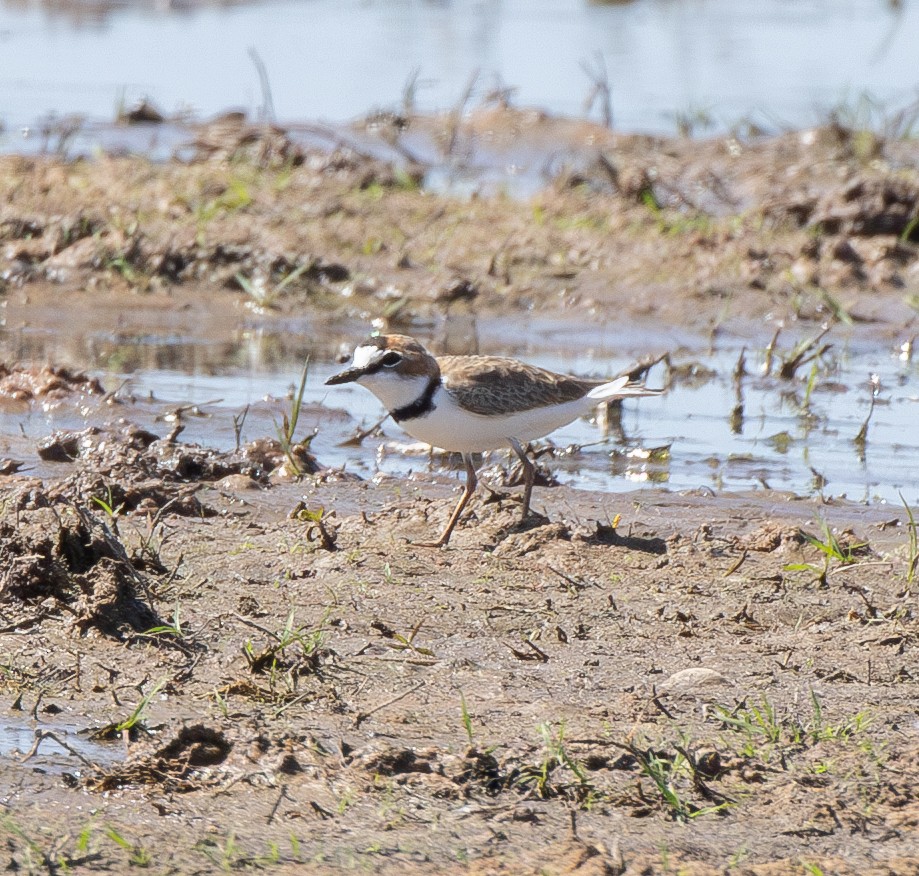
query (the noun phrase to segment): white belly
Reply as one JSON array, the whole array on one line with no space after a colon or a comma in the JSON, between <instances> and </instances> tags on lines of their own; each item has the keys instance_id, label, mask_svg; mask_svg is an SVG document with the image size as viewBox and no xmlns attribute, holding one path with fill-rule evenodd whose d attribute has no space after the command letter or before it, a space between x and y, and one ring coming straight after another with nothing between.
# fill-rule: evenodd
<instances>
[{"instance_id":1,"label":"white belly","mask_svg":"<svg viewBox=\"0 0 919 876\"><path fill-rule=\"evenodd\" d=\"M445 389L439 388L434 397L435 409L428 415L399 423L401 428L416 439L445 450L466 453L500 449L508 446L510 439L514 438L523 443L543 437L589 412L596 406L596 401L585 398L559 405L503 415L486 416L469 412L459 407Z\"/></svg>"}]
</instances>

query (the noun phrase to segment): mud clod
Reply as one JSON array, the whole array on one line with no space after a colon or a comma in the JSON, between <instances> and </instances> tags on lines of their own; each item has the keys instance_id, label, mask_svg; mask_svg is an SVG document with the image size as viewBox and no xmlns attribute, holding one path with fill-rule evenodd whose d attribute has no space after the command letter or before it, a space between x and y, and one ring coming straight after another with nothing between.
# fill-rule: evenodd
<instances>
[{"instance_id":1,"label":"mud clod","mask_svg":"<svg viewBox=\"0 0 919 876\"><path fill-rule=\"evenodd\" d=\"M212 771L224 764L233 747L222 732L202 724L181 727L168 742L149 752L150 744L140 744L126 763L114 769L100 772L88 777L87 784L92 791L107 791L131 785L155 785L165 790L181 793L192 792L221 781L226 776Z\"/></svg>"},{"instance_id":2,"label":"mud clod","mask_svg":"<svg viewBox=\"0 0 919 876\"><path fill-rule=\"evenodd\" d=\"M44 461L79 463L79 470L58 484L52 491L55 497L85 504L100 503L118 513L166 513L183 516L212 517L215 512L202 503L195 494L200 484L210 484L238 475L267 486L270 473L285 464L287 457L275 439L260 439L236 451L224 452L165 439L125 421L110 427L91 426L79 431L56 432L39 442L37 452ZM314 455L300 447L294 451L301 473L315 473L321 469Z\"/></svg>"},{"instance_id":3,"label":"mud clod","mask_svg":"<svg viewBox=\"0 0 919 876\"><path fill-rule=\"evenodd\" d=\"M411 749L387 750L370 753L362 759L362 767L369 772L387 776L391 776L409 773L422 773L429 774L436 771L436 764L437 756L436 752L426 751L419 752Z\"/></svg>"},{"instance_id":4,"label":"mud clod","mask_svg":"<svg viewBox=\"0 0 919 876\"><path fill-rule=\"evenodd\" d=\"M0 397L23 402L37 400L55 402L75 394L90 396L103 396L105 391L98 379L81 372L75 372L66 368L47 366L27 369L0 364Z\"/></svg>"},{"instance_id":5,"label":"mud clod","mask_svg":"<svg viewBox=\"0 0 919 876\"><path fill-rule=\"evenodd\" d=\"M131 566L124 549L107 527L88 512L72 507L60 511L50 508L17 513L15 521L7 515L0 523L0 559L3 569L0 579L0 602L8 613L21 612L50 598L58 608L72 616L74 623L81 632L93 629L110 636L119 637L128 631L144 631L156 622L155 612L143 600L146 584L138 571Z\"/></svg>"},{"instance_id":6,"label":"mud clod","mask_svg":"<svg viewBox=\"0 0 919 876\"><path fill-rule=\"evenodd\" d=\"M770 521L740 540L740 546L748 550L762 552L771 552L785 547L804 544L805 540L800 528L777 522Z\"/></svg>"}]
</instances>

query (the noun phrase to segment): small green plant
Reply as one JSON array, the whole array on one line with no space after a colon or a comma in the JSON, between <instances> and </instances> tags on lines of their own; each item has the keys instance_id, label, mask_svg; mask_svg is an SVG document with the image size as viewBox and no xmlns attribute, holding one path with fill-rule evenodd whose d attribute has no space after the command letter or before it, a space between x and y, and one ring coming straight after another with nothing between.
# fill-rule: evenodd
<instances>
[{"instance_id":1,"label":"small green plant","mask_svg":"<svg viewBox=\"0 0 919 876\"><path fill-rule=\"evenodd\" d=\"M356 794L352 788L346 788L340 795L336 807L336 811L338 815L344 814L349 807L353 804L356 798Z\"/></svg>"},{"instance_id":2,"label":"small green plant","mask_svg":"<svg viewBox=\"0 0 919 876\"><path fill-rule=\"evenodd\" d=\"M229 715L229 707L226 699L219 689L215 688L212 693L213 697L222 716L226 719Z\"/></svg>"},{"instance_id":3,"label":"small green plant","mask_svg":"<svg viewBox=\"0 0 919 876\"><path fill-rule=\"evenodd\" d=\"M280 849L277 843L270 841L267 844L267 848L266 852L258 857L255 862L255 867L264 867L278 864L281 859Z\"/></svg>"},{"instance_id":4,"label":"small green plant","mask_svg":"<svg viewBox=\"0 0 919 876\"><path fill-rule=\"evenodd\" d=\"M31 859L35 858L36 872L39 864L49 872L54 872L56 864L42 849L38 842L28 835L20 825L9 815L4 813L0 817L0 835L6 834L13 839L9 841L12 847L11 851L17 846L16 840L24 845L27 858L26 863L32 863Z\"/></svg>"},{"instance_id":5,"label":"small green plant","mask_svg":"<svg viewBox=\"0 0 919 876\"><path fill-rule=\"evenodd\" d=\"M118 733L122 733L126 731L130 731L142 725L142 720L149 705L152 700L163 688L167 682L167 678L163 677L153 685L143 697L130 715L123 721L115 725L114 729Z\"/></svg>"},{"instance_id":6,"label":"small green plant","mask_svg":"<svg viewBox=\"0 0 919 876\"><path fill-rule=\"evenodd\" d=\"M596 795L583 765L570 755L565 744L565 722L561 721L556 729L551 722L544 722L538 726L537 730L543 742L543 755L539 763L522 768L515 781L518 785L531 789L537 796L544 799L567 795L582 804L589 805ZM562 768L574 781L556 778L555 773Z\"/></svg>"},{"instance_id":7,"label":"small green plant","mask_svg":"<svg viewBox=\"0 0 919 876\"><path fill-rule=\"evenodd\" d=\"M715 715L725 726L740 732L751 741L777 744L782 737L782 727L776 716L775 709L769 701L764 698L759 706L752 706L734 710L730 710L722 706L715 706ZM752 754L752 748L744 753Z\"/></svg>"},{"instance_id":8,"label":"small green plant","mask_svg":"<svg viewBox=\"0 0 919 876\"><path fill-rule=\"evenodd\" d=\"M811 690L810 694L812 713L810 720L799 725L804 737L812 743L828 740L844 740L863 732L871 723L871 719L867 712L859 712L854 716L837 724L830 724L825 720L822 705L815 691Z\"/></svg>"},{"instance_id":9,"label":"small green plant","mask_svg":"<svg viewBox=\"0 0 919 876\"><path fill-rule=\"evenodd\" d=\"M335 511L328 514L322 506L316 509L308 509L301 500L290 515L298 520L307 524L306 537L308 542L314 542L318 541L323 549L331 552L337 550L337 533L335 528L329 524L329 518L334 517Z\"/></svg>"},{"instance_id":10,"label":"small green plant","mask_svg":"<svg viewBox=\"0 0 919 876\"><path fill-rule=\"evenodd\" d=\"M728 860L728 870L734 869L744 862L750 855L750 849L745 845L741 845L739 849L730 856Z\"/></svg>"},{"instance_id":11,"label":"small green plant","mask_svg":"<svg viewBox=\"0 0 919 876\"><path fill-rule=\"evenodd\" d=\"M384 635L390 642L389 647L399 651L407 651L420 656L427 657L435 657L434 652L430 649L418 646L413 642L425 621L426 617L422 616L413 628L404 636L394 630L389 629L385 631Z\"/></svg>"},{"instance_id":12,"label":"small green plant","mask_svg":"<svg viewBox=\"0 0 919 876\"><path fill-rule=\"evenodd\" d=\"M822 534L818 537L802 532L805 539L822 554L822 565L807 562L787 564L784 568L789 571L810 571L817 575L817 579L821 585L825 586L832 561L836 561L842 565L850 565L856 562L859 551L866 547L868 543L857 543L843 544L832 531L825 519L821 518L817 519Z\"/></svg>"},{"instance_id":13,"label":"small green plant","mask_svg":"<svg viewBox=\"0 0 919 876\"><path fill-rule=\"evenodd\" d=\"M121 721L110 723L92 732L89 738L109 740L121 737L127 739L136 737L139 731L147 732L143 722L145 714L152 700L166 685L168 678L164 677L156 682L144 695L128 717Z\"/></svg>"},{"instance_id":14,"label":"small green plant","mask_svg":"<svg viewBox=\"0 0 919 876\"><path fill-rule=\"evenodd\" d=\"M912 218L906 225L900 236L900 241L904 243L911 241L919 228L919 215Z\"/></svg>"},{"instance_id":15,"label":"small green plant","mask_svg":"<svg viewBox=\"0 0 919 876\"><path fill-rule=\"evenodd\" d=\"M164 624L152 627L138 635L149 637L166 636L170 636L180 640L185 637L185 632L183 631L180 619L180 606L177 600L175 607L171 624Z\"/></svg>"},{"instance_id":16,"label":"small green plant","mask_svg":"<svg viewBox=\"0 0 919 876\"><path fill-rule=\"evenodd\" d=\"M649 184L640 194L640 198L655 220L659 233L666 235L673 235L694 233L705 234L711 233L713 226L712 217L700 212L690 215L685 215L664 209Z\"/></svg>"},{"instance_id":17,"label":"small green plant","mask_svg":"<svg viewBox=\"0 0 919 876\"><path fill-rule=\"evenodd\" d=\"M909 539L908 544L908 557L906 578L907 584L911 585L915 577L917 566L919 563L919 534L917 534L917 526L913 512L904 498L902 492L898 492L901 502L904 506L908 520L907 526Z\"/></svg>"},{"instance_id":18,"label":"small green plant","mask_svg":"<svg viewBox=\"0 0 919 876\"><path fill-rule=\"evenodd\" d=\"M774 749L782 752L831 740L847 740L863 732L872 722L867 712L860 712L850 718L834 724L826 720L822 704L816 692L810 690L810 715L806 717L784 713L780 715L774 706L764 698L759 705L748 706L744 704L731 709L724 706L715 706L714 715L724 728L743 734L746 741L740 752L748 757L760 757L767 761Z\"/></svg>"},{"instance_id":19,"label":"small green plant","mask_svg":"<svg viewBox=\"0 0 919 876\"><path fill-rule=\"evenodd\" d=\"M553 222L553 226L563 231L572 230L605 231L608 227L608 219L604 216L581 215L575 216L566 216L556 217Z\"/></svg>"},{"instance_id":20,"label":"small green plant","mask_svg":"<svg viewBox=\"0 0 919 876\"><path fill-rule=\"evenodd\" d=\"M636 755L642 774L650 779L671 816L674 820L684 822L701 815L711 814L720 810L724 806L699 808L693 805L677 786L679 776L689 777L689 764L682 754L677 753L672 757L661 756L651 750L641 752L636 749Z\"/></svg>"},{"instance_id":21,"label":"small green plant","mask_svg":"<svg viewBox=\"0 0 919 876\"><path fill-rule=\"evenodd\" d=\"M193 201L190 208L194 214L198 228L196 240L199 245L203 245L205 241L205 232L209 224L218 216L225 213L232 213L245 208L251 204L253 199L248 185L238 177L230 180L226 189L216 197L210 198L201 197Z\"/></svg>"},{"instance_id":22,"label":"small green plant","mask_svg":"<svg viewBox=\"0 0 919 876\"><path fill-rule=\"evenodd\" d=\"M283 163L277 170L274 178L270 184L275 193L280 194L289 188L294 178L295 169L297 165L295 156L292 155L285 159Z\"/></svg>"},{"instance_id":23,"label":"small green plant","mask_svg":"<svg viewBox=\"0 0 919 876\"><path fill-rule=\"evenodd\" d=\"M295 619L295 611L291 610L283 629L274 632L260 627L272 640L258 652L250 639L243 645L243 653L251 673L268 676L270 695L283 698L295 694L298 688L298 678L303 675L314 674L320 672L322 651L328 637L326 626L330 610L328 608L316 626L298 625Z\"/></svg>"},{"instance_id":24,"label":"small green plant","mask_svg":"<svg viewBox=\"0 0 919 876\"><path fill-rule=\"evenodd\" d=\"M805 534L806 539L815 547L831 559L835 559L842 564L847 565L854 563L857 558L857 552L868 545L863 542L843 545L834 534L825 520L821 518L819 521L822 538Z\"/></svg>"},{"instance_id":25,"label":"small green plant","mask_svg":"<svg viewBox=\"0 0 919 876\"><path fill-rule=\"evenodd\" d=\"M693 811L689 804L675 788L674 779L683 769L683 760L680 755L676 755L673 759L661 757L650 750L639 754L638 761L642 773L650 779L668 808L673 818L678 821L687 821L692 817Z\"/></svg>"},{"instance_id":26,"label":"small green plant","mask_svg":"<svg viewBox=\"0 0 919 876\"><path fill-rule=\"evenodd\" d=\"M295 442L296 430L302 406L309 365L308 357L303 368L298 389L292 397L290 414L284 413L281 426L275 424L279 442L294 476L300 478L303 473L301 466L303 459L297 456L308 451L309 445L316 433L305 438L299 442Z\"/></svg>"},{"instance_id":27,"label":"small green plant","mask_svg":"<svg viewBox=\"0 0 919 876\"><path fill-rule=\"evenodd\" d=\"M231 830L227 834L223 842L210 838L200 841L194 846L195 850L202 852L211 862L219 867L222 871L227 872L243 867L249 860L236 840L235 833Z\"/></svg>"},{"instance_id":28,"label":"small green plant","mask_svg":"<svg viewBox=\"0 0 919 876\"><path fill-rule=\"evenodd\" d=\"M872 374L870 378L871 390L871 395L868 413L853 441L859 453L861 459L863 459L867 442L869 425L875 408L876 402L880 389L880 380L878 374Z\"/></svg>"},{"instance_id":29,"label":"small green plant","mask_svg":"<svg viewBox=\"0 0 919 876\"><path fill-rule=\"evenodd\" d=\"M129 856L129 863L134 866L146 868L152 863L152 857L150 853L140 845L132 843L126 839L113 827L107 826L104 831L106 837L121 848L128 852Z\"/></svg>"},{"instance_id":30,"label":"small green plant","mask_svg":"<svg viewBox=\"0 0 919 876\"><path fill-rule=\"evenodd\" d=\"M172 505L178 501L177 496L159 508L155 514L147 516L147 525L145 531L138 527L134 527L138 542L137 547L132 550L132 559L141 564L149 564L154 568L161 571L165 571L167 567L163 564L162 555L163 549L174 533L166 527L163 519Z\"/></svg>"},{"instance_id":31,"label":"small green plant","mask_svg":"<svg viewBox=\"0 0 919 876\"><path fill-rule=\"evenodd\" d=\"M811 409L810 407L812 394L817 384L818 372L818 363L814 361L806 384L804 398L801 407L802 415L811 416Z\"/></svg>"},{"instance_id":32,"label":"small green plant","mask_svg":"<svg viewBox=\"0 0 919 876\"><path fill-rule=\"evenodd\" d=\"M462 721L468 740L470 746L473 746L473 727L471 717L469 712L464 694L461 691L460 696Z\"/></svg>"},{"instance_id":33,"label":"small green plant","mask_svg":"<svg viewBox=\"0 0 919 876\"><path fill-rule=\"evenodd\" d=\"M809 363L819 360L831 348L832 344L822 344L822 340L830 330L830 326L824 325L816 335L802 340L795 345L781 360L778 373L781 378L787 380L792 380L800 368ZM764 374L768 374L771 369L772 361L778 336L777 331L766 351L766 362L769 367L764 366Z\"/></svg>"},{"instance_id":34,"label":"small green plant","mask_svg":"<svg viewBox=\"0 0 919 876\"><path fill-rule=\"evenodd\" d=\"M139 286L146 288L150 283L150 278L136 270L136 269L127 255L118 255L108 260L107 267L115 271L131 286Z\"/></svg>"},{"instance_id":35,"label":"small green plant","mask_svg":"<svg viewBox=\"0 0 919 876\"><path fill-rule=\"evenodd\" d=\"M819 295L824 306L828 309L835 320L849 326L853 325L853 320L848 311L840 301L828 291L822 288L818 289Z\"/></svg>"},{"instance_id":36,"label":"small green plant","mask_svg":"<svg viewBox=\"0 0 919 876\"><path fill-rule=\"evenodd\" d=\"M124 508L124 503L115 506L111 488L110 485L107 489L107 495L104 499L100 497L93 497L92 502L102 510L111 523L114 531L118 533L118 523L120 515Z\"/></svg>"},{"instance_id":37,"label":"small green plant","mask_svg":"<svg viewBox=\"0 0 919 876\"><path fill-rule=\"evenodd\" d=\"M875 138L878 149L888 140L910 139L915 136L919 119L919 111L914 102L900 108L894 108L868 91L862 91L857 93L844 95L837 105L829 111L829 126L836 129L837 137L856 136ZM874 152L861 152L865 147L864 142L860 148L853 151L875 158Z\"/></svg>"},{"instance_id":38,"label":"small green plant","mask_svg":"<svg viewBox=\"0 0 919 876\"><path fill-rule=\"evenodd\" d=\"M90 841L94 831L94 824L89 821L84 827L78 836L76 846L76 851L81 854L85 854L89 849Z\"/></svg>"},{"instance_id":39,"label":"small green plant","mask_svg":"<svg viewBox=\"0 0 919 876\"><path fill-rule=\"evenodd\" d=\"M276 309L278 300L286 288L310 270L312 266L309 262L304 262L285 275L279 282L271 286L263 277L249 278L239 272L235 273L234 278L238 284L249 297L251 307L260 312L265 310Z\"/></svg>"},{"instance_id":40,"label":"small green plant","mask_svg":"<svg viewBox=\"0 0 919 876\"><path fill-rule=\"evenodd\" d=\"M674 752L656 750L651 747L643 748L631 740L625 743L614 743L632 756L644 776L650 780L657 794L657 801L674 820L682 822L709 815L722 813L735 802L731 799L709 787L705 780L694 755L690 753L690 740L687 734L680 733L680 743L672 746ZM713 805L698 805L690 798L697 794ZM639 785L639 795L647 802L654 802L646 797Z\"/></svg>"},{"instance_id":41,"label":"small green plant","mask_svg":"<svg viewBox=\"0 0 919 876\"><path fill-rule=\"evenodd\" d=\"M678 136L688 139L694 137L697 133L708 131L715 127L717 123L710 108L694 106L683 110L679 110L670 114L676 128Z\"/></svg>"},{"instance_id":42,"label":"small green plant","mask_svg":"<svg viewBox=\"0 0 919 876\"><path fill-rule=\"evenodd\" d=\"M235 443L235 449L238 453L240 449L242 441L242 430L250 409L250 405L248 403L243 410L238 414L233 414L232 419Z\"/></svg>"}]
</instances>

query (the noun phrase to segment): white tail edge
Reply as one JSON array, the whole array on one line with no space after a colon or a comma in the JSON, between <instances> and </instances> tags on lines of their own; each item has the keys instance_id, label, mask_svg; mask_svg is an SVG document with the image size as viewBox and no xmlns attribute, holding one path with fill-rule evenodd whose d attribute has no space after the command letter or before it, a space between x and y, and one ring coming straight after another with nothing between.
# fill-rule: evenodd
<instances>
[{"instance_id":1,"label":"white tail edge","mask_svg":"<svg viewBox=\"0 0 919 876\"><path fill-rule=\"evenodd\" d=\"M639 383L630 383L628 376L624 376L596 387L588 392L587 397L600 402L617 398L661 395L665 390L650 389Z\"/></svg>"}]
</instances>

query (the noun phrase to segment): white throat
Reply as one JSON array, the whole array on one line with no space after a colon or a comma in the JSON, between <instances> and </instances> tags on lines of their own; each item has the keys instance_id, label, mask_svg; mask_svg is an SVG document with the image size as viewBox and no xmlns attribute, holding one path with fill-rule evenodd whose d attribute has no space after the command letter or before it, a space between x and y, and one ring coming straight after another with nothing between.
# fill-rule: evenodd
<instances>
[{"instance_id":1,"label":"white throat","mask_svg":"<svg viewBox=\"0 0 919 876\"><path fill-rule=\"evenodd\" d=\"M357 382L374 393L384 406L391 412L410 405L419 399L427 389L429 378L425 376L418 376L404 377L393 371L382 371L362 376Z\"/></svg>"}]
</instances>

